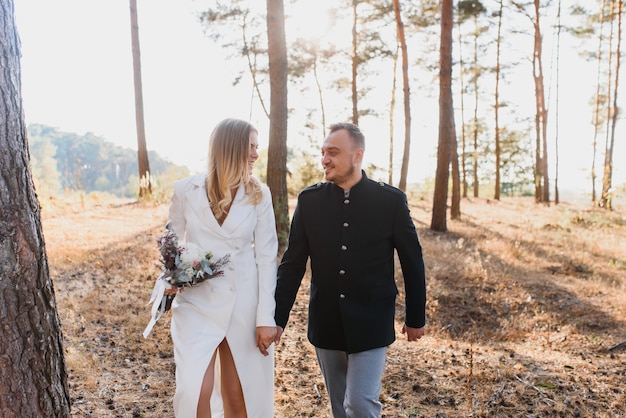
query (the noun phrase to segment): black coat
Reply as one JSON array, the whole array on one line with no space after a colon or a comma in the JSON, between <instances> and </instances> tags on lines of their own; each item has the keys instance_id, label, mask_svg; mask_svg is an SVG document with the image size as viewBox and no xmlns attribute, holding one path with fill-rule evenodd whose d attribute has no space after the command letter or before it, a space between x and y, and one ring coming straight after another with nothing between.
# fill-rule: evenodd
<instances>
[{"instance_id":1,"label":"black coat","mask_svg":"<svg viewBox=\"0 0 626 418\"><path fill-rule=\"evenodd\" d=\"M398 292L394 278L394 249L397 251L403 272L406 295L405 324L417 328L425 326L425 308L426 296L425 273L421 246L408 208L405 193L384 183L372 181L363 174L363 179L350 190L349 196L345 199L343 189L331 183L319 183L300 192L292 221L288 244L279 267L276 294L276 323L285 328L309 258L312 271L309 307L308 338L314 346L353 353L390 345L395 339L394 321L396 296Z\"/></svg>"}]
</instances>

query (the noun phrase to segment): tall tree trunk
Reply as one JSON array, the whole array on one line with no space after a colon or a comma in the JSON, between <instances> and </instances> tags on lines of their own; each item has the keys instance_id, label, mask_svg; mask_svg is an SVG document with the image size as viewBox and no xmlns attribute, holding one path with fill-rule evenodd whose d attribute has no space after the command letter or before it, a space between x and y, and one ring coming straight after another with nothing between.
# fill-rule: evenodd
<instances>
[{"instance_id":1,"label":"tall tree trunk","mask_svg":"<svg viewBox=\"0 0 626 418\"><path fill-rule=\"evenodd\" d=\"M542 38L540 26L540 0L534 0L534 16L533 20L534 30L533 71L533 76L535 87L535 95L536 113L535 117L536 139L535 166L535 198L536 202L540 202L549 203L549 198L548 160L547 155L547 111L545 103L545 94L543 74L542 51Z\"/></svg>"},{"instance_id":2,"label":"tall tree trunk","mask_svg":"<svg viewBox=\"0 0 626 418\"><path fill-rule=\"evenodd\" d=\"M610 137L605 150L605 155L602 193L600 201L600 206L612 211L612 175L613 153L615 141L615 132L618 115L617 95L619 84L619 78L621 58L621 42L623 6L623 0L617 0L617 44L615 54L616 58L613 87L613 101L611 106L612 110Z\"/></svg>"},{"instance_id":3,"label":"tall tree trunk","mask_svg":"<svg viewBox=\"0 0 626 418\"><path fill-rule=\"evenodd\" d=\"M479 102L478 81L479 76L478 59L478 38L479 34L478 31L477 16L474 14L474 24L475 28L474 39L474 77L473 81L474 87L474 116L473 139L473 195L476 199L479 195L478 159L478 106Z\"/></svg>"},{"instance_id":4,"label":"tall tree trunk","mask_svg":"<svg viewBox=\"0 0 626 418\"><path fill-rule=\"evenodd\" d=\"M0 218L0 281L2 338L0 344L0 409L2 416L31 418L48 417L70 417L70 402L60 323L57 312L53 284L50 278L41 221L40 207L35 192L29 164L30 159L22 105L21 88L20 45L14 17L15 12L13 0L0 0L0 116Z\"/></svg>"},{"instance_id":5,"label":"tall tree trunk","mask_svg":"<svg viewBox=\"0 0 626 418\"><path fill-rule=\"evenodd\" d=\"M404 118L405 134L404 147L399 185L399 188L404 191L406 190L411 140L411 122L410 99L410 94L408 68L408 56L407 47L401 13L399 0L393 0L394 10L397 27L397 34L402 53L403 94L404 102Z\"/></svg>"},{"instance_id":6,"label":"tall tree trunk","mask_svg":"<svg viewBox=\"0 0 626 418\"><path fill-rule=\"evenodd\" d=\"M279 244L283 246L286 242L289 227L288 200L286 177L287 145L287 120L288 116L287 97L287 82L288 68L285 33L283 0L267 0L267 16L268 48L270 83L270 120L267 173L267 183L272 193Z\"/></svg>"},{"instance_id":7,"label":"tall tree trunk","mask_svg":"<svg viewBox=\"0 0 626 418\"><path fill-rule=\"evenodd\" d=\"M458 36L459 46L459 71L460 93L461 130L461 166L462 188L462 197L467 199L468 184L467 180L466 157L466 138L465 133L466 129L465 120L465 112L464 99L465 95L464 72L463 49L461 26L461 22L459 18L458 26L459 32Z\"/></svg>"},{"instance_id":8,"label":"tall tree trunk","mask_svg":"<svg viewBox=\"0 0 626 418\"><path fill-rule=\"evenodd\" d=\"M613 47L615 19L615 8L616 0L610 0L609 9L610 10L609 41L607 59L607 87L606 110L605 150L605 158L602 171L606 171L606 151L609 150L612 114L613 109L611 105L612 101L613 87ZM604 204L602 198L602 191L598 204L602 208ZM602 190L604 190L604 183L602 186ZM604 182L604 172L603 173L603 184Z\"/></svg>"},{"instance_id":9,"label":"tall tree trunk","mask_svg":"<svg viewBox=\"0 0 626 418\"><path fill-rule=\"evenodd\" d=\"M500 73L501 32L503 8L503 0L499 0L498 23L496 43L495 91L494 105L495 121L495 183L494 200L500 200L501 184L501 148L500 139L499 116L499 95Z\"/></svg>"},{"instance_id":10,"label":"tall tree trunk","mask_svg":"<svg viewBox=\"0 0 626 418\"><path fill-rule=\"evenodd\" d=\"M390 136L389 148L388 163L388 184L393 185L393 169L394 147L394 126L395 104L396 98L397 76L397 65L399 54L398 54L400 46L398 41L396 45L396 50L393 59L393 77L391 93L390 110L390 118L389 122Z\"/></svg>"},{"instance_id":11,"label":"tall tree trunk","mask_svg":"<svg viewBox=\"0 0 626 418\"><path fill-rule=\"evenodd\" d=\"M452 36L453 14L453 0L441 0L440 70L439 117L438 150L432 217L430 229L443 232L447 231L446 218L447 214L448 179L449 175L451 135L454 131L454 121L452 97Z\"/></svg>"},{"instance_id":12,"label":"tall tree trunk","mask_svg":"<svg viewBox=\"0 0 626 418\"><path fill-rule=\"evenodd\" d=\"M452 117L452 127L451 125L452 132L450 136L451 179L452 179L451 213L451 219L456 220L461 220L461 196L460 177L458 155L458 144L456 138L454 120Z\"/></svg>"},{"instance_id":13,"label":"tall tree trunk","mask_svg":"<svg viewBox=\"0 0 626 418\"><path fill-rule=\"evenodd\" d=\"M324 101L323 96L323 92L319 78L317 68L317 54L315 60L313 64L313 73L316 85L318 96L320 103L320 107L322 122L322 126L321 138L324 138L326 134L326 119Z\"/></svg>"},{"instance_id":14,"label":"tall tree trunk","mask_svg":"<svg viewBox=\"0 0 626 418\"><path fill-rule=\"evenodd\" d=\"M592 203L595 204L597 200L596 185L596 169L597 145L600 128L601 90L601 81L600 83L602 64L602 49L604 41L605 11L606 1L602 0L600 14L600 32L598 41L597 60L596 88L594 110L594 135L592 144L593 146L591 171L592 193Z\"/></svg>"},{"instance_id":15,"label":"tall tree trunk","mask_svg":"<svg viewBox=\"0 0 626 418\"><path fill-rule=\"evenodd\" d=\"M559 94L560 62L561 18L561 0L559 0L558 3L557 17L556 64L556 80L555 121L555 172L554 187L555 195L554 200L555 204L559 204L560 199L559 194L558 182L559 176Z\"/></svg>"},{"instance_id":16,"label":"tall tree trunk","mask_svg":"<svg viewBox=\"0 0 626 418\"><path fill-rule=\"evenodd\" d=\"M152 179L150 171L145 131L144 118L141 70L139 34L137 12L137 0L130 0L131 37L132 43L133 68L135 100L136 125L137 129L138 161L140 183L139 196L141 198L149 197L152 193Z\"/></svg>"},{"instance_id":17,"label":"tall tree trunk","mask_svg":"<svg viewBox=\"0 0 626 418\"><path fill-rule=\"evenodd\" d=\"M537 61L537 85L539 86L538 93L538 106L539 104L541 122L542 150L543 191L542 202L546 203L550 203L548 152L547 135L547 126L548 112L545 100L545 89L543 73L542 42L542 37L540 27L540 0L534 0L536 23L536 45L537 49L534 57Z\"/></svg>"},{"instance_id":18,"label":"tall tree trunk","mask_svg":"<svg viewBox=\"0 0 626 418\"><path fill-rule=\"evenodd\" d=\"M358 99L357 78L359 61L358 54L358 41L357 24L358 20L357 7L359 0L353 0L352 3L353 20L352 33L352 78L351 82L352 84L352 124L358 125L359 121L358 104Z\"/></svg>"}]
</instances>

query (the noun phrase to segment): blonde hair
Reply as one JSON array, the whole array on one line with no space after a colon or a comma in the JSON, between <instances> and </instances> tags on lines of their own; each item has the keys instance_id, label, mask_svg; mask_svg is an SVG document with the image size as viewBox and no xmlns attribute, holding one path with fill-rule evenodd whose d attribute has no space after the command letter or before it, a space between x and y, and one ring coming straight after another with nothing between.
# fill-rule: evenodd
<instances>
[{"instance_id":1,"label":"blonde hair","mask_svg":"<svg viewBox=\"0 0 626 418\"><path fill-rule=\"evenodd\" d=\"M208 168L206 180L206 189L212 212L218 221L224 220L227 214L233 199L231 190L236 189L243 184L245 188L245 193L254 205L258 204L262 197L261 183L249 173L248 162L250 150L250 134L258 131L248 122L235 119L225 119L214 128L210 138L208 158Z\"/></svg>"}]
</instances>

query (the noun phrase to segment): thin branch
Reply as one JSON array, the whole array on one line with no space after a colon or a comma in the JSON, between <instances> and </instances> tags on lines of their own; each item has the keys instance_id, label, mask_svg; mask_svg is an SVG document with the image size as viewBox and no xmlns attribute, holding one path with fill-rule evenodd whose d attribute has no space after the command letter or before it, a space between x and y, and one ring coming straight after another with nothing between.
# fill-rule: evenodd
<instances>
[{"instance_id":1,"label":"thin branch","mask_svg":"<svg viewBox=\"0 0 626 418\"><path fill-rule=\"evenodd\" d=\"M614 351L619 349L626 348L626 340L623 341L618 343L617 343L607 348L607 351Z\"/></svg>"},{"instance_id":2,"label":"thin branch","mask_svg":"<svg viewBox=\"0 0 626 418\"><path fill-rule=\"evenodd\" d=\"M246 25L247 17L247 12L244 14L242 30L243 44L245 54L248 64L249 69L252 79L254 87L256 91L263 110L268 119L270 116L269 112L266 107L260 91L258 83L256 77L256 69L252 62L250 54L250 48L248 47L248 43L246 34L246 30L247 24Z\"/></svg>"}]
</instances>

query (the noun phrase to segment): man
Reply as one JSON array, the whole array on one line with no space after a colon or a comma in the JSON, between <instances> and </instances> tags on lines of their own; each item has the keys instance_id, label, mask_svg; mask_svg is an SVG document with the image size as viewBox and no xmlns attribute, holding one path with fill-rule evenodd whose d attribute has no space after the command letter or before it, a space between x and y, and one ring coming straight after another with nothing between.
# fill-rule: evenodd
<instances>
[{"instance_id":1,"label":"man","mask_svg":"<svg viewBox=\"0 0 626 418\"><path fill-rule=\"evenodd\" d=\"M327 182L311 186L300 193L291 226L287 247L278 270L275 319L279 327L278 342L286 325L309 258L312 269L309 308L308 339L315 346L318 362L325 380L334 418L356 418L379 417L382 406L378 399L381 389L387 346L395 340L394 318L397 289L394 278L394 248L398 254L403 272L406 298L405 322L402 329L409 341L415 341L424 336L426 291L424 266L421 247L403 192L384 183L371 181L361 169L364 150L364 136L356 125L345 123L333 124L322 148L322 164Z\"/></svg>"}]
</instances>

